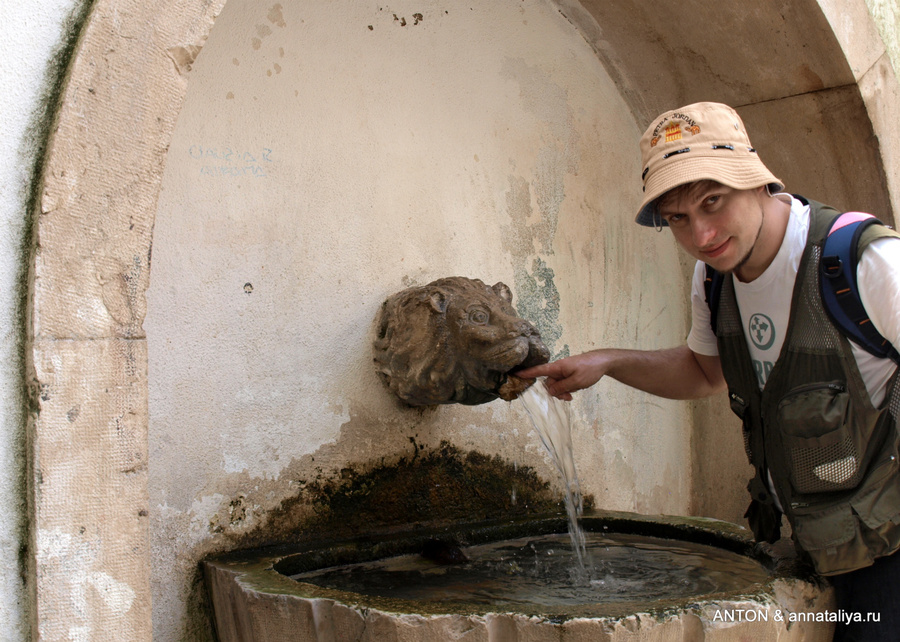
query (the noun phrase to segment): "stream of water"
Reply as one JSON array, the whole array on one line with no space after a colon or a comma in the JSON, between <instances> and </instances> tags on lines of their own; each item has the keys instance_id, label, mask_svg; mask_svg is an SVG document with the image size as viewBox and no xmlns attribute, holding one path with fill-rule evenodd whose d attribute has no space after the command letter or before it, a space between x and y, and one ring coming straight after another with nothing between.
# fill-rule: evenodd
<instances>
[{"instance_id":1,"label":"stream of water","mask_svg":"<svg viewBox=\"0 0 900 642\"><path fill-rule=\"evenodd\" d=\"M583 501L575 465L572 438L572 423L569 403L555 398L547 391L543 379L539 379L536 383L524 391L519 397L543 445L550 456L560 476L563 488L565 504L568 520L568 529L575 558L574 580L583 583L590 579L590 565L586 550L585 534L579 522L583 512Z\"/></svg>"}]
</instances>

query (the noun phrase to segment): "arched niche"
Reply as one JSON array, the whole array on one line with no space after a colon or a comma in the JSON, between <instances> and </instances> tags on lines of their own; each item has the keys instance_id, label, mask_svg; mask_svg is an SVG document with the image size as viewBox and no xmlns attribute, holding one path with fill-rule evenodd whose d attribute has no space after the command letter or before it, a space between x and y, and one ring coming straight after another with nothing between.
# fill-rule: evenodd
<instances>
[{"instance_id":1,"label":"arched niche","mask_svg":"<svg viewBox=\"0 0 900 642\"><path fill-rule=\"evenodd\" d=\"M29 378L35 410L29 430L31 586L39 635L46 638L105 635L111 639L151 639L147 343L143 325L150 274L154 224L166 157L194 63L224 2L173 0L149 4L131 0L98 0L93 7L74 55L44 165L43 191L36 216L28 350ZM791 5L784 14L758 12L735 0L708 7L700 2L656 3L652 15L642 3L561 0L553 5L596 52L633 114L638 131L652 114L673 105L704 99L724 100L738 106L767 162L795 191L804 191L838 205L891 214L896 142L889 131L897 116L897 82L862 0L835 9L809 0ZM714 477L700 465L694 475Z\"/></svg>"}]
</instances>

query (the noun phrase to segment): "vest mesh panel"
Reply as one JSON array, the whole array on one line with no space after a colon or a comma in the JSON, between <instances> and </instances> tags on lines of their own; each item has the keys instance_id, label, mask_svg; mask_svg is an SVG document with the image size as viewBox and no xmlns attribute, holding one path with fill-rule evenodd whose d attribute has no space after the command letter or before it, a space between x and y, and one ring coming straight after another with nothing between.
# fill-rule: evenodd
<instances>
[{"instance_id":1,"label":"vest mesh panel","mask_svg":"<svg viewBox=\"0 0 900 642\"><path fill-rule=\"evenodd\" d=\"M794 320L795 326L793 335L789 349L794 350L812 352L834 351L839 349L840 339L838 332L830 322L823 306L818 277L821 254L821 248L816 246L812 248L809 268L806 272L800 295L799 305L806 307L811 312L807 315L798 315Z\"/></svg>"},{"instance_id":2,"label":"vest mesh panel","mask_svg":"<svg viewBox=\"0 0 900 642\"><path fill-rule=\"evenodd\" d=\"M861 481L860 458L852 439L849 435L827 447L818 446L807 448L793 444L789 448L793 484L797 491L803 493L813 493L852 489ZM827 353L840 350L841 341L839 333L830 322L823 305L819 284L820 247L814 246L799 294L799 306L808 310L808 314L799 314L794 317L795 325L788 350L800 352Z\"/></svg>"},{"instance_id":3,"label":"vest mesh panel","mask_svg":"<svg viewBox=\"0 0 900 642\"><path fill-rule=\"evenodd\" d=\"M849 437L827 448L810 448L790 447L791 466L793 473L793 482L798 491L805 493L812 493L854 488L860 481L859 461L854 445Z\"/></svg>"}]
</instances>

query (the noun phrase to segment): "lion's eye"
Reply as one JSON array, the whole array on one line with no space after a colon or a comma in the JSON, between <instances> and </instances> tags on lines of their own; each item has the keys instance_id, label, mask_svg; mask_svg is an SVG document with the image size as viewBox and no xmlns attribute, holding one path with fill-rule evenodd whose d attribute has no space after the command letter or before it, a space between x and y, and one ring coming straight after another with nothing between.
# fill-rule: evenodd
<instances>
[{"instance_id":1,"label":"lion's eye","mask_svg":"<svg viewBox=\"0 0 900 642\"><path fill-rule=\"evenodd\" d=\"M484 310L480 309L476 309L469 312L469 319L472 323L481 325L487 323L489 319L489 314Z\"/></svg>"}]
</instances>

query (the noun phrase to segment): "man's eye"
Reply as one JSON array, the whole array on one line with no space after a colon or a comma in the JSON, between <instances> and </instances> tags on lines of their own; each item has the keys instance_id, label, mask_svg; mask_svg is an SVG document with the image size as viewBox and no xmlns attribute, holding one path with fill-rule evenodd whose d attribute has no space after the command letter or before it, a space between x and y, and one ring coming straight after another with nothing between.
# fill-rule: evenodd
<instances>
[{"instance_id":1,"label":"man's eye","mask_svg":"<svg viewBox=\"0 0 900 642\"><path fill-rule=\"evenodd\" d=\"M674 214L667 217L666 221L671 225L675 225L683 221L685 217L683 214Z\"/></svg>"},{"instance_id":2,"label":"man's eye","mask_svg":"<svg viewBox=\"0 0 900 642\"><path fill-rule=\"evenodd\" d=\"M483 310L477 309L469 312L469 319L472 323L481 325L487 323L489 319L488 313Z\"/></svg>"},{"instance_id":3,"label":"man's eye","mask_svg":"<svg viewBox=\"0 0 900 642\"><path fill-rule=\"evenodd\" d=\"M706 204L709 205L713 205L717 203L720 199L722 197L719 195L712 195L714 196L709 196L706 200Z\"/></svg>"}]
</instances>

